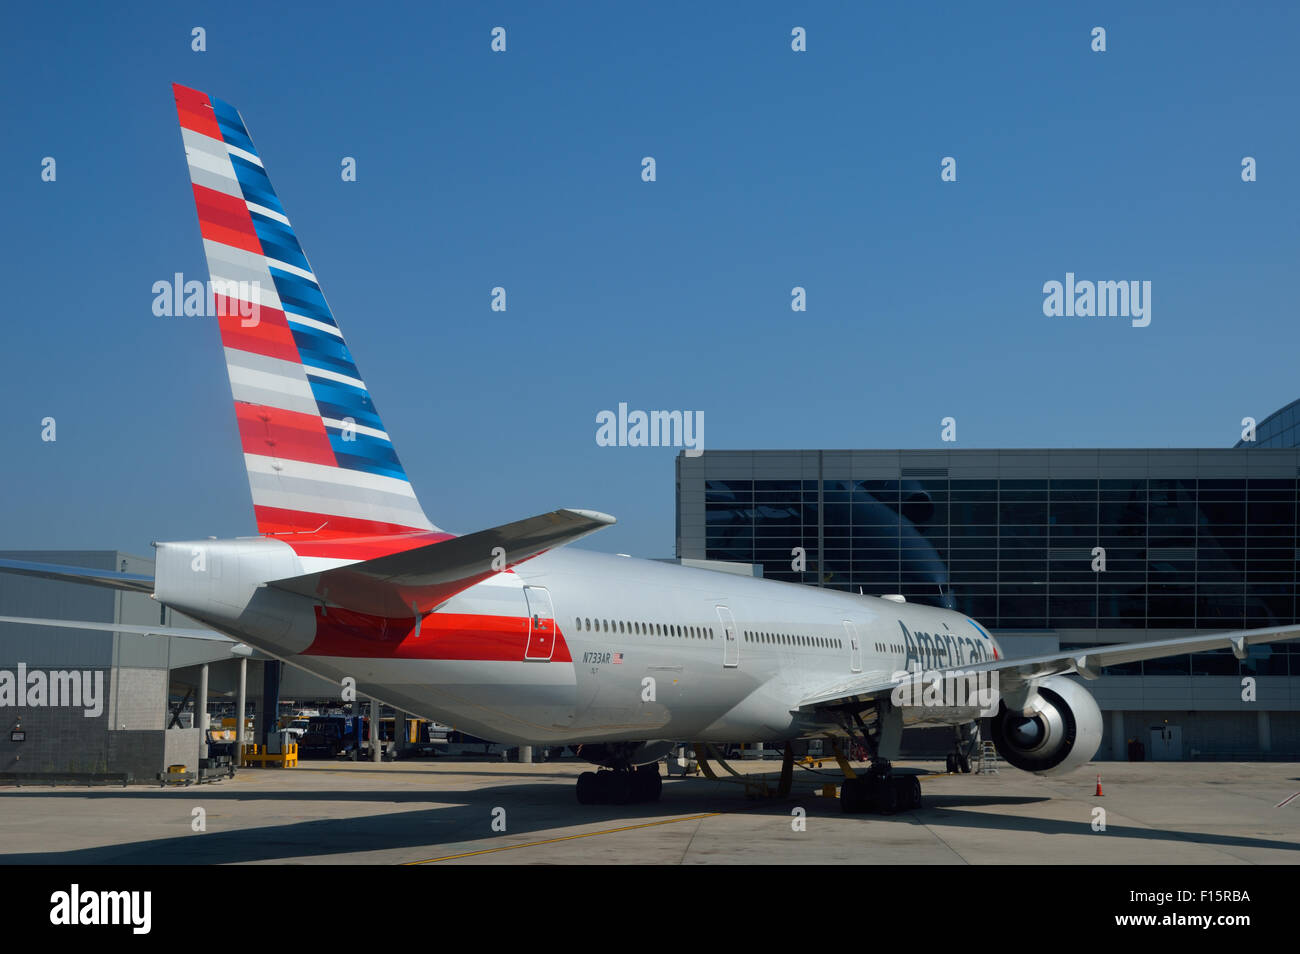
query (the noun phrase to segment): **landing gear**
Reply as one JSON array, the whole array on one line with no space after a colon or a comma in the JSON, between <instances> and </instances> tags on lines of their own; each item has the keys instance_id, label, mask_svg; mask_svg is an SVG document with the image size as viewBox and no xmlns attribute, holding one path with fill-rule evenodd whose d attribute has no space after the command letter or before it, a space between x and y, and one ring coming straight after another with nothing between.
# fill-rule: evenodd
<instances>
[{"instance_id":1,"label":"landing gear","mask_svg":"<svg viewBox=\"0 0 1300 954\"><path fill-rule=\"evenodd\" d=\"M876 762L865 775L845 780L842 785L840 798L842 811L849 814L868 813L888 814L918 809L922 806L922 796L919 780L914 775L895 775L888 763Z\"/></svg>"},{"instance_id":2,"label":"landing gear","mask_svg":"<svg viewBox=\"0 0 1300 954\"><path fill-rule=\"evenodd\" d=\"M624 805L636 802L653 802L659 800L663 788L657 762L631 769L620 769L605 771L580 773L576 789L577 800L581 804L603 804Z\"/></svg>"},{"instance_id":3,"label":"landing gear","mask_svg":"<svg viewBox=\"0 0 1300 954\"><path fill-rule=\"evenodd\" d=\"M579 775L576 788L577 801L581 804L598 804L598 795L597 790L600 786L597 780L597 773L591 772L584 772Z\"/></svg>"},{"instance_id":4,"label":"landing gear","mask_svg":"<svg viewBox=\"0 0 1300 954\"><path fill-rule=\"evenodd\" d=\"M658 762L640 766L632 773L633 785L633 800L639 802L654 802L659 800L662 790L662 780L659 774Z\"/></svg>"},{"instance_id":5,"label":"landing gear","mask_svg":"<svg viewBox=\"0 0 1300 954\"><path fill-rule=\"evenodd\" d=\"M949 774L971 774L971 755L979 749L980 743L980 722L974 722L963 725L955 726L954 751L947 756L946 763L946 769Z\"/></svg>"},{"instance_id":6,"label":"landing gear","mask_svg":"<svg viewBox=\"0 0 1300 954\"><path fill-rule=\"evenodd\" d=\"M855 744L865 749L871 763L866 773L858 777L846 778L841 787L841 808L844 813L861 813L870 812L884 814L919 809L922 805L920 781L913 775L894 775L890 759L897 756L902 727L901 713L885 701L866 710L870 724L863 720L863 710L852 710L841 713L840 722ZM840 761L847 775L851 771L845 762Z\"/></svg>"}]
</instances>

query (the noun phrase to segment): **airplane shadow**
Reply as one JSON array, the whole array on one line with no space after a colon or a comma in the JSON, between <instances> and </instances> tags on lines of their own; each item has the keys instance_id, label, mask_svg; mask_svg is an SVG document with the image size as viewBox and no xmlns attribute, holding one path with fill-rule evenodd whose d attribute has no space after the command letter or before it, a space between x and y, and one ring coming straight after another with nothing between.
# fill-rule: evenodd
<instances>
[{"instance_id":1,"label":"airplane shadow","mask_svg":"<svg viewBox=\"0 0 1300 954\"><path fill-rule=\"evenodd\" d=\"M0 864L204 864L273 862L380 852L399 852L411 860L424 860L492 847L503 836L492 831L493 809L505 807L511 844L521 836L553 837L558 829L592 826L631 827L643 822L703 813L742 814L778 817L787 824L792 803L804 807L810 817L842 816L838 802L797 790L787 799L745 800L737 784L691 779L667 782L660 803L623 806L579 806L568 786L517 783L469 790L259 792L214 786L149 792L159 803L157 818L168 803L176 802L176 824L185 834L106 846L61 851L0 854ZM1088 833L1089 823L1036 818L971 809L1050 802L1050 796L927 795L920 811L890 815L843 816L845 820L908 825L940 825L982 830L1056 835ZM226 801L418 803L446 803L429 807L364 816L309 819L261 827L191 833L188 828L192 806ZM1300 851L1297 843L1261 838L1183 831L1161 831L1110 824L1107 836L1154 842L1184 842L1212 846ZM120 799L149 797L126 788L86 791L0 792L2 797ZM220 828L220 818L209 819L210 830Z\"/></svg>"},{"instance_id":2,"label":"airplane shadow","mask_svg":"<svg viewBox=\"0 0 1300 954\"><path fill-rule=\"evenodd\" d=\"M192 806L213 800L422 802L445 801L453 804L368 816L319 819L228 831L210 831L115 845L63 851L0 854L0 864L209 864L265 862L367 852L421 850L409 860L419 860L455 852L438 846L454 846L465 852L491 846L490 841L502 837L491 830L494 808L506 808L509 835L552 834L558 828L611 824L620 827L682 814L750 812L788 816L785 804L766 800L747 802L730 786L717 785L715 792L672 793L673 786L665 785L665 797L660 803L622 806L579 806L569 786L510 784L467 791L359 792L241 792L207 786L154 793L169 801L178 801L176 821L188 827ZM4 793L26 797L137 798L142 795L121 789L85 792Z\"/></svg>"},{"instance_id":3,"label":"airplane shadow","mask_svg":"<svg viewBox=\"0 0 1300 954\"><path fill-rule=\"evenodd\" d=\"M315 771L344 772L351 774L368 774L437 777L437 773L428 770L412 769L352 768L344 769L328 763L319 763L305 764L301 762L292 771L302 773ZM498 771L486 771L458 766L448 770L457 775L470 775L488 777L538 777L538 772L504 770ZM576 780L577 775L584 771L594 771L595 767L587 763L576 763L572 765L572 778ZM570 777L553 772L557 763L545 763L550 769L545 773L550 777ZM280 771L273 769L244 769L240 772L251 773L266 771Z\"/></svg>"}]
</instances>

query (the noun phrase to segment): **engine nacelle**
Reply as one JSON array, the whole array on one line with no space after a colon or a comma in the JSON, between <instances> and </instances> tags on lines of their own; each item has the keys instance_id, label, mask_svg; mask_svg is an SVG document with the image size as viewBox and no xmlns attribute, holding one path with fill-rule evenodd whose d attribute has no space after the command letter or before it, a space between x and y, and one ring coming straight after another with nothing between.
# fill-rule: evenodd
<instances>
[{"instance_id":1,"label":"engine nacelle","mask_svg":"<svg viewBox=\"0 0 1300 954\"><path fill-rule=\"evenodd\" d=\"M1000 702L998 712L991 722L993 741L1000 756L1016 768L1042 775L1055 775L1070 772L1092 759L1099 747L1104 727L1100 710L1091 694L1075 681L1059 676L1051 676L1038 683L1037 690L1039 701L1035 714L1026 716Z\"/></svg>"}]
</instances>

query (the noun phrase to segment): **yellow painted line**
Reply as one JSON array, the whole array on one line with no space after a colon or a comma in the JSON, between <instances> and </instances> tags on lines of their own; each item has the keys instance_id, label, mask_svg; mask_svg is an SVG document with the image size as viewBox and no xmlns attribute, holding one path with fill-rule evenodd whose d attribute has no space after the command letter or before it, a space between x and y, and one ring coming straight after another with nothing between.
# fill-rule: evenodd
<instances>
[{"instance_id":1,"label":"yellow painted line","mask_svg":"<svg viewBox=\"0 0 1300 954\"><path fill-rule=\"evenodd\" d=\"M602 835L629 831L718 816L727 813L721 812L712 812L689 816L685 816L653 822L615 828L518 844L495 847L419 861L404 863L408 865L418 865L458 859L498 852L557 843Z\"/></svg>"}]
</instances>

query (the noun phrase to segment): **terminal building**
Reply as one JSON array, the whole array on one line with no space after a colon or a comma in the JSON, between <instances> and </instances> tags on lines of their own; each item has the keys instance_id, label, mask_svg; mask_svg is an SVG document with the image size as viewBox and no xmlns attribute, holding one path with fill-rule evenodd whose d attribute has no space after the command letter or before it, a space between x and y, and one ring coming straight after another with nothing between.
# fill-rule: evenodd
<instances>
[{"instance_id":1,"label":"terminal building","mask_svg":"<svg viewBox=\"0 0 1300 954\"><path fill-rule=\"evenodd\" d=\"M275 668L271 692L287 697L330 699L338 695L337 687L229 640L132 632L136 628L162 627L205 630L201 624L160 606L148 594L0 572L0 615L120 625L131 629L98 630L0 622L0 781L152 782L170 765L183 765L194 774L205 751L202 727L195 722L196 711L233 716L240 705L259 727L266 724L267 670ZM117 551L60 551L0 551L0 559L64 565L153 576L153 560Z\"/></svg>"},{"instance_id":2,"label":"terminal building","mask_svg":"<svg viewBox=\"0 0 1300 954\"><path fill-rule=\"evenodd\" d=\"M1295 449L1299 401L1262 422L1255 442L1224 449L899 450L711 451L677 458L677 556L757 564L766 578L874 595L901 594L909 601L957 609L994 631L1009 653L1020 655L1229 630L1289 625L1300 619L1296 598L1300 449ZM1134 742L1148 759L1264 759L1300 757L1300 642L1254 646L1243 662L1226 650L1116 666L1088 685L1105 715L1106 733L1098 758L1127 758ZM1243 699L1243 679L1255 678L1256 699Z\"/></svg>"}]
</instances>

